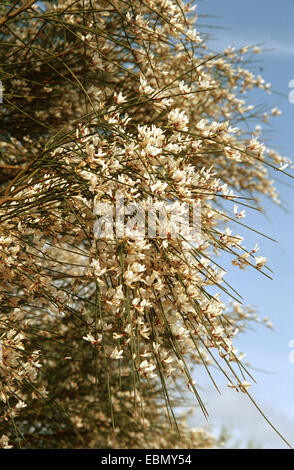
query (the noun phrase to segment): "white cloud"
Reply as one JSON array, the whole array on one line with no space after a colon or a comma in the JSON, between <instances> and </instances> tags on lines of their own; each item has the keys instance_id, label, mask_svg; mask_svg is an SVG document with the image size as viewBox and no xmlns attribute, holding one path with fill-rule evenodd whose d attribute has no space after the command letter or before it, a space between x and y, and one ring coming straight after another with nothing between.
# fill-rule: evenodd
<instances>
[{"instance_id":1,"label":"white cloud","mask_svg":"<svg viewBox=\"0 0 294 470\"><path fill-rule=\"evenodd\" d=\"M229 443L229 448L238 445L239 448L247 448L249 442L253 440L253 446L257 448L288 448L282 440L275 432L260 414L245 394L240 393L229 389L220 395L213 391L206 392L206 404L210 417L208 421L208 425L211 426L211 431L217 433L223 425L231 436ZM267 405L259 406L265 415L293 447L294 444L294 421L290 420L284 413ZM203 426L207 425L205 418L201 416L201 411L197 410L191 424L194 426Z\"/></svg>"}]
</instances>

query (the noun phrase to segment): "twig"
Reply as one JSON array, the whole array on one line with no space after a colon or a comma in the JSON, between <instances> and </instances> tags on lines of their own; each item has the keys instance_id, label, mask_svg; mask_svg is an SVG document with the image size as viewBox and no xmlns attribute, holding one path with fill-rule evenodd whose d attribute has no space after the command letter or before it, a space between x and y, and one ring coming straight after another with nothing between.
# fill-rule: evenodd
<instances>
[{"instance_id":1,"label":"twig","mask_svg":"<svg viewBox=\"0 0 294 470\"><path fill-rule=\"evenodd\" d=\"M35 3L38 1L36 0L29 0L28 2L21 6L14 12L10 13L3 17L0 21L0 27L4 25L6 22L15 17L19 14L28 9Z\"/></svg>"}]
</instances>

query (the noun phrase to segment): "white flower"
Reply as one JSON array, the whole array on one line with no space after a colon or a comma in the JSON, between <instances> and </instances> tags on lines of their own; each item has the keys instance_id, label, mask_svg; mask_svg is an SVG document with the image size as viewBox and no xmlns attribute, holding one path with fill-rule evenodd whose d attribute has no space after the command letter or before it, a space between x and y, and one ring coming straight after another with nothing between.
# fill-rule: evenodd
<instances>
[{"instance_id":1,"label":"white flower","mask_svg":"<svg viewBox=\"0 0 294 470\"><path fill-rule=\"evenodd\" d=\"M148 95L153 93L154 91L154 89L150 86L147 83L146 79L145 79L141 76L140 75L140 80L139 93Z\"/></svg>"},{"instance_id":2,"label":"white flower","mask_svg":"<svg viewBox=\"0 0 294 470\"><path fill-rule=\"evenodd\" d=\"M26 407L27 405L27 404L20 400L16 405L16 409L21 409Z\"/></svg>"},{"instance_id":3,"label":"white flower","mask_svg":"<svg viewBox=\"0 0 294 470\"><path fill-rule=\"evenodd\" d=\"M157 182L151 185L151 191L155 193L159 194L163 193L166 188L168 185L168 183L166 182L157 181Z\"/></svg>"},{"instance_id":4,"label":"white flower","mask_svg":"<svg viewBox=\"0 0 294 470\"><path fill-rule=\"evenodd\" d=\"M88 90L88 96L89 94L90 98L94 98L96 100L100 100L101 90L96 87L97 86L91 85L89 89Z\"/></svg>"},{"instance_id":5,"label":"white flower","mask_svg":"<svg viewBox=\"0 0 294 470\"><path fill-rule=\"evenodd\" d=\"M110 355L111 358L114 359L118 360L122 359L123 355L123 350L118 350L118 349L116 346L115 348Z\"/></svg>"},{"instance_id":6,"label":"white flower","mask_svg":"<svg viewBox=\"0 0 294 470\"><path fill-rule=\"evenodd\" d=\"M205 119L202 119L195 125L196 129L201 130L203 130L205 128L206 124L206 123Z\"/></svg>"},{"instance_id":7,"label":"white flower","mask_svg":"<svg viewBox=\"0 0 294 470\"><path fill-rule=\"evenodd\" d=\"M179 86L180 93L182 94L186 94L190 92L191 92L191 88L187 85L183 82L185 81L180 81L178 86Z\"/></svg>"},{"instance_id":8,"label":"white flower","mask_svg":"<svg viewBox=\"0 0 294 470\"><path fill-rule=\"evenodd\" d=\"M137 262L133 263L130 267L131 271L133 271L135 273L140 273L146 270L146 267L143 265Z\"/></svg>"},{"instance_id":9,"label":"white flower","mask_svg":"<svg viewBox=\"0 0 294 470\"><path fill-rule=\"evenodd\" d=\"M141 274L134 273L133 271L129 270L127 270L124 274L123 278L124 276L125 283L131 287L133 283L138 281L141 280Z\"/></svg>"},{"instance_id":10,"label":"white flower","mask_svg":"<svg viewBox=\"0 0 294 470\"><path fill-rule=\"evenodd\" d=\"M101 268L99 260L96 260L94 259L91 264L91 266L96 277L99 277L103 275L107 270L106 268Z\"/></svg>"},{"instance_id":11,"label":"white flower","mask_svg":"<svg viewBox=\"0 0 294 470\"><path fill-rule=\"evenodd\" d=\"M147 375L150 375L155 368L156 370L156 366L150 363L146 360L144 360L144 361L140 363L139 370L140 371ZM154 374L151 375L154 376Z\"/></svg>"},{"instance_id":12,"label":"white flower","mask_svg":"<svg viewBox=\"0 0 294 470\"><path fill-rule=\"evenodd\" d=\"M239 385L240 392L241 390L244 394L251 385L250 383L245 380L246 381L244 381L240 384Z\"/></svg>"},{"instance_id":13,"label":"white flower","mask_svg":"<svg viewBox=\"0 0 294 470\"><path fill-rule=\"evenodd\" d=\"M240 213L238 213L238 206L236 205L234 205L234 213L237 219L244 218L246 217L245 210L240 211Z\"/></svg>"},{"instance_id":14,"label":"white flower","mask_svg":"<svg viewBox=\"0 0 294 470\"><path fill-rule=\"evenodd\" d=\"M258 256L260 257L255 257L256 265L257 268L259 269L263 267L267 262L268 261L267 258L266 258L262 256Z\"/></svg>"},{"instance_id":15,"label":"white flower","mask_svg":"<svg viewBox=\"0 0 294 470\"><path fill-rule=\"evenodd\" d=\"M241 155L240 151L237 150L229 146L225 146L224 149L224 153L227 158L237 161L241 161Z\"/></svg>"},{"instance_id":16,"label":"white flower","mask_svg":"<svg viewBox=\"0 0 294 470\"><path fill-rule=\"evenodd\" d=\"M201 89L206 89L212 87L214 84L214 82L210 80L207 76L200 76L198 80L198 87Z\"/></svg>"},{"instance_id":17,"label":"white flower","mask_svg":"<svg viewBox=\"0 0 294 470\"><path fill-rule=\"evenodd\" d=\"M189 123L189 119L185 113L185 111L181 111L177 108L173 110L168 114L168 119L170 123L172 123L177 130L187 130L187 124Z\"/></svg>"},{"instance_id":18,"label":"white flower","mask_svg":"<svg viewBox=\"0 0 294 470\"><path fill-rule=\"evenodd\" d=\"M278 116L282 114L282 110L281 112L277 107L275 107L271 110L271 114L274 116Z\"/></svg>"},{"instance_id":19,"label":"white flower","mask_svg":"<svg viewBox=\"0 0 294 470\"><path fill-rule=\"evenodd\" d=\"M150 339L149 337L151 330L151 329L148 325L144 325L142 329L139 330L140 333L142 337L144 337L146 339Z\"/></svg>"},{"instance_id":20,"label":"white flower","mask_svg":"<svg viewBox=\"0 0 294 470\"><path fill-rule=\"evenodd\" d=\"M194 42L199 43L201 42L201 40L198 32L194 29L193 30L189 29L186 33L187 38Z\"/></svg>"},{"instance_id":21,"label":"white flower","mask_svg":"<svg viewBox=\"0 0 294 470\"><path fill-rule=\"evenodd\" d=\"M113 338L116 339L120 339L125 335L121 334L113 333Z\"/></svg>"},{"instance_id":22,"label":"white flower","mask_svg":"<svg viewBox=\"0 0 294 470\"><path fill-rule=\"evenodd\" d=\"M6 435L2 435L1 439L0 440L0 448L6 449L10 449L14 447L11 445L9 445L9 440L7 436Z\"/></svg>"},{"instance_id":23,"label":"white flower","mask_svg":"<svg viewBox=\"0 0 294 470\"><path fill-rule=\"evenodd\" d=\"M259 251L260 247L259 249L259 246L257 242L252 250L252 253L257 253L255 252Z\"/></svg>"},{"instance_id":24,"label":"white flower","mask_svg":"<svg viewBox=\"0 0 294 470\"><path fill-rule=\"evenodd\" d=\"M96 345L101 343L102 339L102 335L100 334L98 334L96 340L92 334L86 334L88 335L83 337L84 340L89 342L93 345Z\"/></svg>"},{"instance_id":25,"label":"white flower","mask_svg":"<svg viewBox=\"0 0 294 470\"><path fill-rule=\"evenodd\" d=\"M120 91L118 95L115 91L114 95L114 99L117 104L119 104L123 103L127 101L126 97L123 96L121 92Z\"/></svg>"}]
</instances>

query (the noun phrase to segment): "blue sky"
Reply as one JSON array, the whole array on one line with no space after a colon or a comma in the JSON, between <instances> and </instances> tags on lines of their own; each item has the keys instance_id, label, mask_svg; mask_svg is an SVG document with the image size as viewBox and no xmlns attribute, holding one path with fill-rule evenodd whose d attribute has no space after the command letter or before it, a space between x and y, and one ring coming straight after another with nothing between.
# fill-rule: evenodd
<instances>
[{"instance_id":1,"label":"blue sky","mask_svg":"<svg viewBox=\"0 0 294 470\"><path fill-rule=\"evenodd\" d=\"M275 243L246 231L247 246L253 246L257 241L261 247L259 254L266 256L270 261L269 265L274 272L272 281L251 270L243 272L227 265L229 269L226 279L244 298L244 303L255 306L261 317L270 317L274 325L274 332L262 327L257 327L255 331L249 331L236 341L237 348L247 354L246 360L255 368L251 370L258 383L250 388L251 393L267 416L285 437L294 445L294 363L290 362L289 355L294 349L289 347L289 343L294 337L294 250L293 246L294 226L294 180L280 174L278 186L286 211L266 200L262 200L267 216L247 209L245 223L279 241ZM293 28L294 8L294 0L205 0L196 2L198 14L209 14L218 16L213 18L199 18L198 24L224 26L226 29L211 29L201 26L201 30L213 35L209 46L218 52L230 45L240 46L263 43L264 52L256 57L258 61L256 72L264 77L265 81L272 83L272 88L285 96L279 94L253 93L247 95L248 104L266 103L272 107L277 106L283 111L283 115L272 120L274 128L270 140L271 146L283 154L294 159L293 137L294 133L294 105L288 101L290 79L294 79L294 32ZM195 379L205 390L202 394L206 401L210 415L209 424L216 433L223 423L232 434L231 445L246 446L247 440L255 440L256 446L280 448L286 447L282 441L278 438L244 395L226 389L226 382L219 376L218 384L223 384L222 395L218 396L207 377L197 372ZM196 417L193 424L203 424L206 422L196 410Z\"/></svg>"}]
</instances>

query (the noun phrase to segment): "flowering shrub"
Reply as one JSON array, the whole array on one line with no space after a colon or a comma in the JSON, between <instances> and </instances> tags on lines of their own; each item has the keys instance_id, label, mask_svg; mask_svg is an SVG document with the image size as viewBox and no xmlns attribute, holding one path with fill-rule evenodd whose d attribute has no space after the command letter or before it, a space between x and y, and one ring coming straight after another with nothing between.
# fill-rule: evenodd
<instances>
[{"instance_id":1,"label":"flowering shrub","mask_svg":"<svg viewBox=\"0 0 294 470\"><path fill-rule=\"evenodd\" d=\"M228 49L217 55L210 53L195 24L197 19L196 6L182 1L166 0L125 1L119 0L59 0L31 3L10 17L2 5L0 78L4 86L3 103L0 109L2 125L1 153L2 193L0 203L1 339L0 388L1 410L0 433L2 446L41 447L213 447L219 444L203 430L192 430L180 419L180 439L175 428L174 407L181 405L176 386L192 391L203 414L208 415L200 393L192 377L192 367L204 367L213 379L209 367L215 365L226 375L229 386L248 395L250 377L233 342L234 336L245 329L248 322L260 320L251 309L239 304L237 294L227 283L216 259L222 252L231 253L233 265L243 269L248 266L269 276L266 257L256 255L258 246L247 248L234 228L246 215L243 206L259 207L258 195L263 194L279 202L270 171L274 168L282 172L292 162L259 142L259 129L243 130L242 121L250 122L251 117L268 120L268 114L259 117L241 96L256 86L270 93L270 85L246 68L246 55L259 52L259 48ZM114 205L118 192L127 204L138 203L144 208L183 203L201 208L201 241L196 244L185 236L134 237L127 229L117 237L119 221L115 220L111 237L100 237L97 231L98 209L103 204ZM221 301L221 292L229 294L234 302L229 309ZM211 295L210 286L217 288L218 294ZM155 211L155 222L160 224L160 216Z\"/></svg>"}]
</instances>

